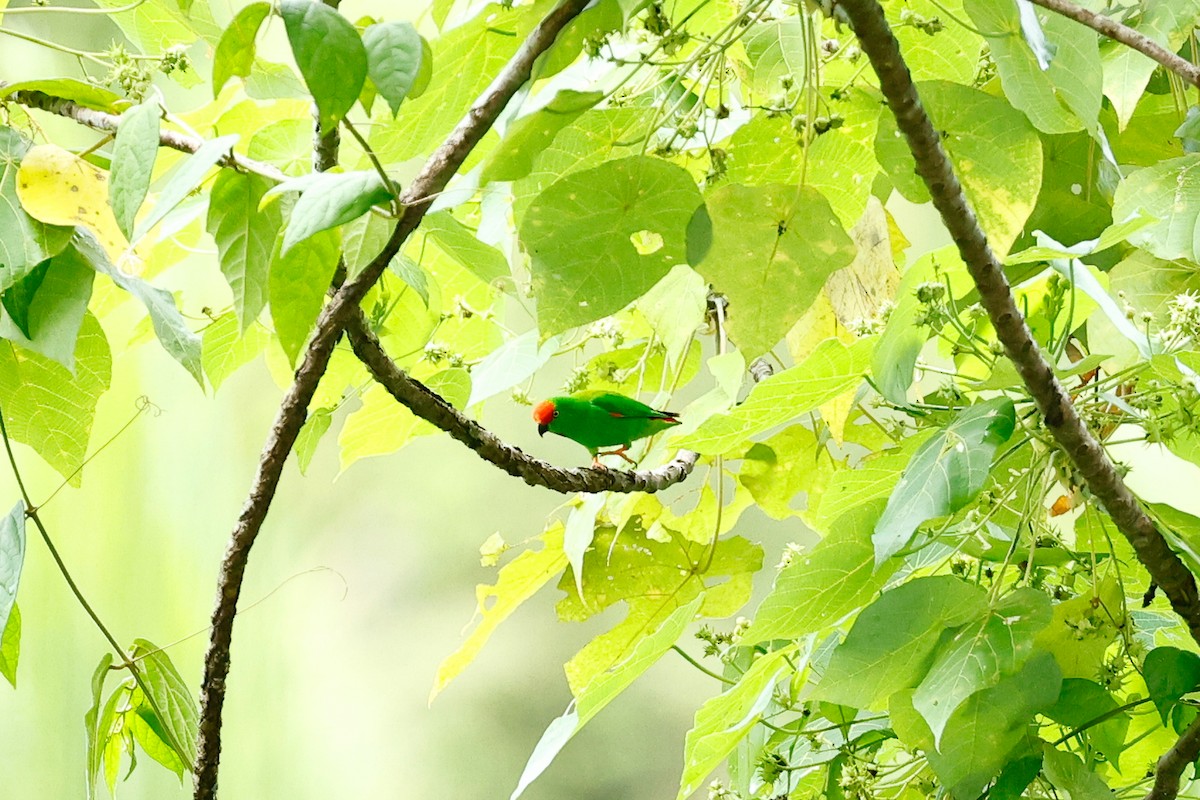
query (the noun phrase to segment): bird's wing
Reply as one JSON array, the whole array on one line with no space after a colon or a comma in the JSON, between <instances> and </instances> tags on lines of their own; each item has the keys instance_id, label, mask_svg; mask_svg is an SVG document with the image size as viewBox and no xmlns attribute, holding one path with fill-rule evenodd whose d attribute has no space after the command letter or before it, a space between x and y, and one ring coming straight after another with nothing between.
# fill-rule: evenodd
<instances>
[{"instance_id":1,"label":"bird's wing","mask_svg":"<svg viewBox=\"0 0 1200 800\"><path fill-rule=\"evenodd\" d=\"M676 413L657 410L635 399L617 393L597 390L579 393L578 397L607 412L614 417L652 419L673 419L677 417Z\"/></svg>"}]
</instances>

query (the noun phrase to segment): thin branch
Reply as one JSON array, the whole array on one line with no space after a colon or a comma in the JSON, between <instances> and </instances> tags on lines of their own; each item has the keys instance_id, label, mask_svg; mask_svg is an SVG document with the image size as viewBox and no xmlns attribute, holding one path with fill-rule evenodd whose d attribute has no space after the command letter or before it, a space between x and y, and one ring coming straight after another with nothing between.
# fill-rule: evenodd
<instances>
[{"instance_id":1,"label":"thin branch","mask_svg":"<svg viewBox=\"0 0 1200 800\"><path fill-rule=\"evenodd\" d=\"M355 353L375 378L399 402L419 417L442 429L497 467L531 485L540 486L564 493L583 492L654 492L679 482L688 476L697 463L698 454L681 450L670 463L652 470L631 472L588 468L562 468L536 458L503 441L475 421L463 415L440 396L406 373L391 360L370 328L362 310L356 307L346 329Z\"/></svg>"},{"instance_id":2,"label":"thin branch","mask_svg":"<svg viewBox=\"0 0 1200 800\"><path fill-rule=\"evenodd\" d=\"M841 0L839 8L847 13L861 46L879 77L880 88L910 146L917 168L979 291L980 298L1007 353L1042 414L1048 429L1085 479L1090 491L1099 500L1153 579L1162 588L1194 637L1200 643L1200 598L1194 577L1174 552L1126 485L1101 445L1087 429L1051 367L1042 354L1014 300L1000 263L990 248L947 157L935 128L924 110L897 43L876 0Z\"/></svg>"},{"instance_id":3,"label":"thin branch","mask_svg":"<svg viewBox=\"0 0 1200 800\"><path fill-rule=\"evenodd\" d=\"M1185 768L1200 758L1200 716L1188 727L1173 746L1157 761L1155 772L1155 780L1153 786L1146 796L1145 800L1174 800L1179 793L1181 775Z\"/></svg>"},{"instance_id":4,"label":"thin branch","mask_svg":"<svg viewBox=\"0 0 1200 800\"><path fill-rule=\"evenodd\" d=\"M402 200L406 211L379 254L352 280L343 285L323 309L291 388L285 395L260 458L259 466L245 505L233 531L221 567L201 690L201 701L194 797L198 800L215 800L219 765L221 719L229 666L232 631L238 597L250 551L268 512L287 457L304 422L308 406L345 325L354 316L359 304L424 216L431 203L417 201L442 190L517 91L530 79L534 61L553 44L559 32L583 10L589 0L566 0L541 21L416 177Z\"/></svg>"},{"instance_id":5,"label":"thin branch","mask_svg":"<svg viewBox=\"0 0 1200 800\"><path fill-rule=\"evenodd\" d=\"M1168 50L1140 32L1110 18L1081 7L1067 0L1030 0L1030 2L1078 22L1113 40L1140 52L1193 85L1200 87L1200 68Z\"/></svg>"},{"instance_id":6,"label":"thin branch","mask_svg":"<svg viewBox=\"0 0 1200 800\"><path fill-rule=\"evenodd\" d=\"M108 133L116 132L120 117L118 115L82 106L70 100L54 96L38 91L17 91L7 99L25 106L68 118L95 130ZM219 165L259 175L275 182L281 182L287 179L286 175L274 166L237 155L232 152L218 160ZM194 153L205 143L202 139L173 131L163 129L160 133L160 145L183 152ZM0 83L0 93L4 84Z\"/></svg>"}]
</instances>

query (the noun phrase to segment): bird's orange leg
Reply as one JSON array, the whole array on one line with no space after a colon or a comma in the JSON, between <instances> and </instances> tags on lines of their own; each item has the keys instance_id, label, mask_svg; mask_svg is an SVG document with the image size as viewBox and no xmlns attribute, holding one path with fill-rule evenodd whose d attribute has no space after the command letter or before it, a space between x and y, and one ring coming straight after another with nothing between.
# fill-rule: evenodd
<instances>
[{"instance_id":1,"label":"bird's orange leg","mask_svg":"<svg viewBox=\"0 0 1200 800\"><path fill-rule=\"evenodd\" d=\"M599 456L615 455L620 457L630 464L636 466L638 463L627 455L628 446L623 446L617 450L606 452L598 452L594 458L593 466L600 466L598 460Z\"/></svg>"}]
</instances>

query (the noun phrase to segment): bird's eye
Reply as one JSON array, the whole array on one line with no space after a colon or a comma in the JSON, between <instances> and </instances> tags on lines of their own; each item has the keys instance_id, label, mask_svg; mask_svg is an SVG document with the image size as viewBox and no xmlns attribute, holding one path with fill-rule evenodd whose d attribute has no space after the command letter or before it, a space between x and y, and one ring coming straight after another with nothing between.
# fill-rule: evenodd
<instances>
[{"instance_id":1,"label":"bird's eye","mask_svg":"<svg viewBox=\"0 0 1200 800\"><path fill-rule=\"evenodd\" d=\"M552 414L552 418L557 418L559 415L559 411L555 410Z\"/></svg>"}]
</instances>

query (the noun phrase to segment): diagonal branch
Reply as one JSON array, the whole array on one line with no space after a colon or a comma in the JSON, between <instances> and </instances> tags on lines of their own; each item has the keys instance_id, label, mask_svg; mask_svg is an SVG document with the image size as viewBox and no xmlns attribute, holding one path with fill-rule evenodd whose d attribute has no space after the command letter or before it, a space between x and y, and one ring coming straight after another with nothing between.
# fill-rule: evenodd
<instances>
[{"instance_id":1,"label":"diagonal branch","mask_svg":"<svg viewBox=\"0 0 1200 800\"><path fill-rule=\"evenodd\" d=\"M504 442L473 420L463 415L441 397L402 370L389 358L369 326L361 309L357 309L346 329L355 353L376 380L388 390L396 400L415 414L445 431L474 451L482 458L531 485L542 486L562 493L614 491L619 492L654 492L684 480L695 466L699 455L690 451L680 451L670 463L652 470L633 472L590 469L564 469L533 457Z\"/></svg>"},{"instance_id":2,"label":"diagonal branch","mask_svg":"<svg viewBox=\"0 0 1200 800\"><path fill-rule=\"evenodd\" d=\"M520 87L530 79L535 59L552 45L560 31L586 7L588 0L566 0L541 21L445 141L428 160L402 199L406 211L380 253L368 264L360 275L343 285L323 309L291 388L285 395L261 455L249 496L236 524L222 562L201 691L201 706L194 797L198 800L215 800L220 754L220 729L236 606L249 553L267 515L287 457L305 420L307 409L320 377L324 374L336 342L365 295L420 222L432 202L430 198L444 188Z\"/></svg>"},{"instance_id":3,"label":"diagonal branch","mask_svg":"<svg viewBox=\"0 0 1200 800\"><path fill-rule=\"evenodd\" d=\"M876 0L841 0L862 47L879 78L880 87L914 156L917 173L924 179L933 201L972 276L998 336L1043 415L1046 426L1086 480L1088 487L1129 541L1153 580L1162 588L1196 640L1200 642L1200 598L1194 577L1174 552L1123 481L1100 443L1089 433L1038 346L1017 307L1002 268L980 228L932 124L923 107L896 40Z\"/></svg>"},{"instance_id":4,"label":"diagonal branch","mask_svg":"<svg viewBox=\"0 0 1200 800\"><path fill-rule=\"evenodd\" d=\"M1200 87L1200 68L1163 47L1153 40L1136 30L1108 17L1081 7L1067 0L1029 0L1030 2L1076 21L1111 39L1140 52L1195 86Z\"/></svg>"}]
</instances>

